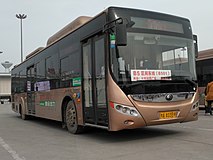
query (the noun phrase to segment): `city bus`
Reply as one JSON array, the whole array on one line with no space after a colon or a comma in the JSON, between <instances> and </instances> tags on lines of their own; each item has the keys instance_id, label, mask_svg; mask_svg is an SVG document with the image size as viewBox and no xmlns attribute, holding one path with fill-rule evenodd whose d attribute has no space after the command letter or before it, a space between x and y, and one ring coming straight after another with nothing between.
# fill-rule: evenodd
<instances>
[{"instance_id":1,"label":"city bus","mask_svg":"<svg viewBox=\"0 0 213 160\"><path fill-rule=\"evenodd\" d=\"M205 101L205 89L208 83L209 82L213 80L213 49L207 49L209 50L204 50L199 52L198 57L196 59L196 68L198 83L198 87L200 98L200 99L199 103L201 108L204 108L205 105L207 105Z\"/></svg>"},{"instance_id":2,"label":"city bus","mask_svg":"<svg viewBox=\"0 0 213 160\"><path fill-rule=\"evenodd\" d=\"M66 26L61 30L49 38L45 47L41 47L29 54L23 62L15 66L12 70L12 98L13 100L12 109L16 112L20 113L22 119L26 119L32 116L45 118L61 122L63 127L67 128L70 133L80 133L87 127L96 127L106 129L109 131L117 131L125 129L131 129L154 125L194 121L198 119L198 99L199 101L195 63L195 58L197 54L197 42L195 37L192 33L192 27L188 19L166 14L149 11L135 9L115 7L110 7L93 17L81 16Z\"/></svg>"}]
</instances>

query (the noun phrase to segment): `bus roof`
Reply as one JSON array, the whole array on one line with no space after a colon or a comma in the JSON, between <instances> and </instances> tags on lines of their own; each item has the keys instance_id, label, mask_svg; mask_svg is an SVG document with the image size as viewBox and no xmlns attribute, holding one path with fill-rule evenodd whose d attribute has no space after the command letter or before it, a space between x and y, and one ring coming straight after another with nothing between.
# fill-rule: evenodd
<instances>
[{"instance_id":1,"label":"bus roof","mask_svg":"<svg viewBox=\"0 0 213 160\"><path fill-rule=\"evenodd\" d=\"M209 50L204 50L199 52L198 54L198 58L195 60L197 61L209 59L213 58L213 49L207 49Z\"/></svg>"},{"instance_id":2,"label":"bus roof","mask_svg":"<svg viewBox=\"0 0 213 160\"><path fill-rule=\"evenodd\" d=\"M93 18L91 17L85 16L81 16L77 18L73 21L64 27L48 39L47 43L47 47L48 46L56 41L70 33L81 26Z\"/></svg>"},{"instance_id":3,"label":"bus roof","mask_svg":"<svg viewBox=\"0 0 213 160\"><path fill-rule=\"evenodd\" d=\"M36 49L30 53L26 56L26 59L28 59L43 49L44 49L44 47L40 47Z\"/></svg>"},{"instance_id":4,"label":"bus roof","mask_svg":"<svg viewBox=\"0 0 213 160\"><path fill-rule=\"evenodd\" d=\"M67 35L81 26L87 22L92 19L92 17L84 16L80 16L64 27L56 33L50 37L47 41L46 47L40 47L36 49L26 56L26 59L29 59L30 58L41 51L42 50L49 46L60 39Z\"/></svg>"}]
</instances>

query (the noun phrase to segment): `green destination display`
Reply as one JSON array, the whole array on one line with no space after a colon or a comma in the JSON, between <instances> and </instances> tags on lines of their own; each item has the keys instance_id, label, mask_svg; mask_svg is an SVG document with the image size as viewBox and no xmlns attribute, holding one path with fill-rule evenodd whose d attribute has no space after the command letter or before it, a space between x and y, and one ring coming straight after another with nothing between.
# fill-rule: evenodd
<instances>
[{"instance_id":1,"label":"green destination display","mask_svg":"<svg viewBox=\"0 0 213 160\"><path fill-rule=\"evenodd\" d=\"M76 77L78 78L73 78L72 81L72 86L76 87L77 86L81 86L81 77Z\"/></svg>"}]
</instances>

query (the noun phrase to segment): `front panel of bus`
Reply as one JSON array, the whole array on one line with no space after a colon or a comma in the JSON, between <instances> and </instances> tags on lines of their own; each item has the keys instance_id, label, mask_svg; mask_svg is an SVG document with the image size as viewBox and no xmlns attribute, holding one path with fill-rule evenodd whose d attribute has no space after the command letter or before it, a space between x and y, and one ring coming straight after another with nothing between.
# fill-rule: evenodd
<instances>
[{"instance_id":1,"label":"front panel of bus","mask_svg":"<svg viewBox=\"0 0 213 160\"><path fill-rule=\"evenodd\" d=\"M107 89L109 104L109 120L110 130L118 130L126 128L134 128L144 126L197 120L198 116L198 98L195 67L195 58L193 38L190 23L187 19L151 12L127 9L109 8L109 22L121 18L122 22L126 26L127 44L122 46L116 44L116 36L119 37L115 27L109 31L109 62L108 91Z\"/></svg>"}]
</instances>

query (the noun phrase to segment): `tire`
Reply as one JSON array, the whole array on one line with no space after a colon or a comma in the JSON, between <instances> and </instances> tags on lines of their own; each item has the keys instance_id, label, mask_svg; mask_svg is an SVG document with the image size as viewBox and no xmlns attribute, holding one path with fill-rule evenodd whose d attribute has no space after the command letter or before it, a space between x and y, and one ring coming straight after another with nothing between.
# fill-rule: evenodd
<instances>
[{"instance_id":1,"label":"tire","mask_svg":"<svg viewBox=\"0 0 213 160\"><path fill-rule=\"evenodd\" d=\"M79 126L77 120L77 115L76 108L73 102L71 101L70 101L67 103L65 116L66 124L67 128L70 133L77 134L82 132L83 130L83 126Z\"/></svg>"}]
</instances>

